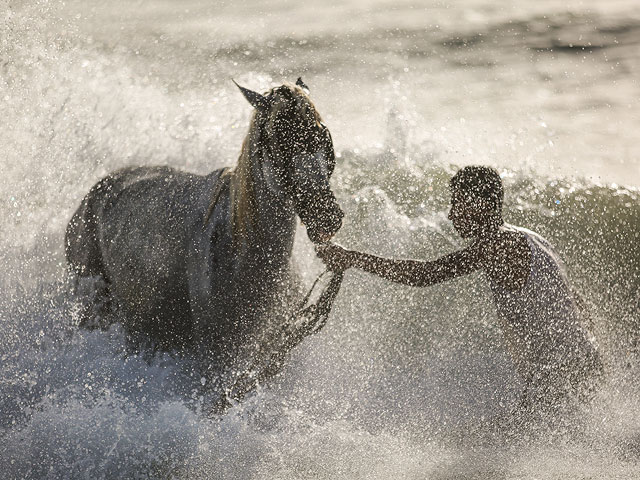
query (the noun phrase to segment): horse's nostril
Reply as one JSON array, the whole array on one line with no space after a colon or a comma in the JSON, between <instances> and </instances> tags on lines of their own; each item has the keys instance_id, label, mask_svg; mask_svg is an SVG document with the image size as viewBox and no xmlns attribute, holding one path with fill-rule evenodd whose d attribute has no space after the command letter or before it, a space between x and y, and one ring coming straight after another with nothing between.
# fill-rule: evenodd
<instances>
[{"instance_id":1,"label":"horse's nostril","mask_svg":"<svg viewBox=\"0 0 640 480\"><path fill-rule=\"evenodd\" d=\"M331 217L333 221L334 224L337 225L336 229L339 229L342 224L342 221L344 217L344 213L337 203L335 203L334 206L334 210L332 213Z\"/></svg>"},{"instance_id":2,"label":"horse's nostril","mask_svg":"<svg viewBox=\"0 0 640 480\"><path fill-rule=\"evenodd\" d=\"M340 209L333 217L333 219L332 226L334 231L338 231L341 227L343 222L344 214Z\"/></svg>"}]
</instances>

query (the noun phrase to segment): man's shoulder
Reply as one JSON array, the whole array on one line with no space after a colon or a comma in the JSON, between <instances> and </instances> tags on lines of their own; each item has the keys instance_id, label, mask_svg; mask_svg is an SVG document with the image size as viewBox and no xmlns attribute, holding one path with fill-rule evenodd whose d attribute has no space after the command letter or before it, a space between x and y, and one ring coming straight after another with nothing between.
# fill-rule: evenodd
<instances>
[{"instance_id":1,"label":"man's shoulder","mask_svg":"<svg viewBox=\"0 0 640 480\"><path fill-rule=\"evenodd\" d=\"M529 245L534 261L538 264L543 264L547 266L546 268L556 268L564 272L566 269L560 256L553 245L544 237L540 234L529 229L521 227L514 227L525 236Z\"/></svg>"},{"instance_id":2,"label":"man's shoulder","mask_svg":"<svg viewBox=\"0 0 640 480\"><path fill-rule=\"evenodd\" d=\"M513 225L509 225L505 224L505 229L516 234L524 236L528 240L535 241L543 244L549 248L551 248L550 242L544 237L540 234L528 228Z\"/></svg>"}]
</instances>

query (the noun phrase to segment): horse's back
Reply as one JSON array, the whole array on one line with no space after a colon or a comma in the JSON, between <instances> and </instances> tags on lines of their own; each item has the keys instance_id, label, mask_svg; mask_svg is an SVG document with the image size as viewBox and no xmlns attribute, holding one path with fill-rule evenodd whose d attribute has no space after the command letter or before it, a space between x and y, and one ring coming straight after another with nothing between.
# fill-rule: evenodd
<instances>
[{"instance_id":1,"label":"horse's back","mask_svg":"<svg viewBox=\"0 0 640 480\"><path fill-rule=\"evenodd\" d=\"M190 327L189 295L185 261L194 228L201 224L206 205L203 199L210 186L207 177L182 172L166 167L139 167L120 170L100 180L85 197L68 226L66 236L66 252L69 265L76 274L83 276L101 275L109 284L109 289L130 318L130 329L140 330L159 338L188 335Z\"/></svg>"},{"instance_id":2,"label":"horse's back","mask_svg":"<svg viewBox=\"0 0 640 480\"><path fill-rule=\"evenodd\" d=\"M77 274L83 276L105 275L104 267L100 252L101 231L103 216L109 212L123 192L129 187L139 182L151 181L168 178L176 174L185 175L167 167L136 167L122 169L112 173L98 181L90 190L84 198L67 226L65 238L65 252L69 266Z\"/></svg>"}]
</instances>

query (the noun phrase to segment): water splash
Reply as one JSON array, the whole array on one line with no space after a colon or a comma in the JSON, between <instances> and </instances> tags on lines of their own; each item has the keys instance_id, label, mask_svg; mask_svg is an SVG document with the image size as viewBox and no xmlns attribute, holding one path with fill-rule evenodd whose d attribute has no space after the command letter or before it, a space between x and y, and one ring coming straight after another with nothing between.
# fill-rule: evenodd
<instances>
[{"instance_id":1,"label":"water splash","mask_svg":"<svg viewBox=\"0 0 640 480\"><path fill-rule=\"evenodd\" d=\"M608 379L593 403L554 422L540 422L523 431L514 428L510 413L521 387L505 349L486 285L476 276L428 289L408 289L356 272L349 272L326 329L297 348L283 374L220 419L205 416L202 379L190 357L174 355L134 355L118 325L92 331L76 329L82 299L68 292L61 239L67 221L85 191L102 174L128 164L167 163L201 173L234 162L249 114L226 80L241 71L238 80L263 88L292 71L315 68L321 87L344 83L343 64L352 77L354 64L330 34L302 44L279 37L247 46L232 40L204 41L193 51L165 32L136 38L144 58L132 47L88 37L81 22L57 20L62 11L45 1L6 9L0 44L0 111L8 126L0 131L4 180L0 187L0 217L2 221L0 291L0 467L8 478L441 478L636 478L640 467L640 394L637 387L640 259L637 250L640 214L637 188L541 173L535 164L538 135L500 122L511 148L532 151L529 166L497 162L506 187L505 210L510 221L539 231L555 245L568 264L572 281L583 294L609 365ZM437 82L432 76L422 83L403 70L383 80L383 90L397 80L396 93L376 95L393 118L381 117L383 142L367 149L344 133L334 183L347 218L338 240L348 246L393 256L432 258L462 245L446 218L451 156L463 156L486 131L474 129L474 120L457 113L453 118L456 128L424 136L421 126L434 124L420 117L419 100L430 110L442 90L419 89ZM378 38L382 30L361 28L358 38L370 72L388 61L388 39L399 41L398 51L422 57L455 49L466 63L444 68L443 75L476 74L462 45L434 46L452 31L411 49L421 37L409 30ZM322 268L302 234L294 247L306 283ZM339 107L330 127L348 132L350 109ZM272 70L259 64L279 51L285 52ZM325 77L314 66L319 57L333 67ZM558 139L535 117L545 142ZM326 102L350 103L353 89ZM187 73L180 75L171 60L177 58ZM411 105L402 100L404 91L417 101ZM623 38L634 40L634 22ZM147 38L161 46L143 49Z\"/></svg>"}]
</instances>

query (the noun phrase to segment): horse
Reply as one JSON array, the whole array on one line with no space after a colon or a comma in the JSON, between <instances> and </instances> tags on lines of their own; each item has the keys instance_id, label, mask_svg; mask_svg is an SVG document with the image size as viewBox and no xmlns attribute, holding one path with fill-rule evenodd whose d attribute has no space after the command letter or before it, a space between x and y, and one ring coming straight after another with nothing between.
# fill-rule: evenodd
<instances>
[{"instance_id":1,"label":"horse","mask_svg":"<svg viewBox=\"0 0 640 480\"><path fill-rule=\"evenodd\" d=\"M93 185L71 218L65 233L65 249L68 266L76 280L88 277L101 279L105 294L115 304L128 339L142 339L163 350L195 349L209 364L208 370L220 372L239 367L238 358L244 355L250 358L263 333L284 320L295 288L292 250L299 217L311 241L316 244L328 241L341 227L343 214L329 183L336 161L331 135L310 98L308 87L300 79L294 84L285 83L262 94L235 84L254 110L235 168L220 169L204 176L180 171L166 166L128 167L112 173ZM263 343L257 349L269 347Z\"/></svg>"}]
</instances>

